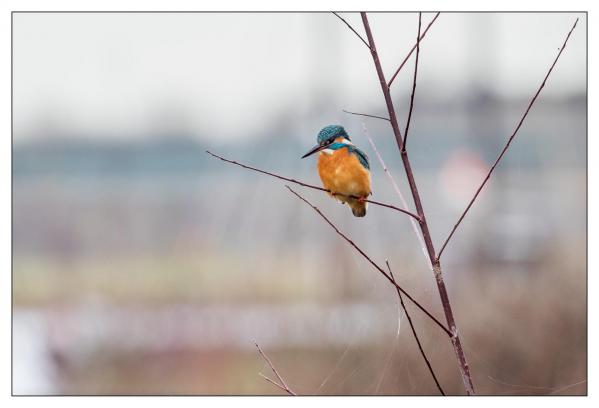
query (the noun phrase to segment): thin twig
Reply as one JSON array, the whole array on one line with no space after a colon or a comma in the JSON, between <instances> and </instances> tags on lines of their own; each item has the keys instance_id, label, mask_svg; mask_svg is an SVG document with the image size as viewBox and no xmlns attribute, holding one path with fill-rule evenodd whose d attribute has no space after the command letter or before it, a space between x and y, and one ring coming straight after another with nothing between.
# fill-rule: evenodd
<instances>
[{"instance_id":1,"label":"thin twig","mask_svg":"<svg viewBox=\"0 0 599 408\"><path fill-rule=\"evenodd\" d=\"M317 186L305 183L304 182L278 175L274 173L263 170L240 163L236 161L227 159L211 152L207 150L206 153L225 162L237 165L243 168L251 170L277 178L283 180L297 184L301 186L318 190L337 196L356 199L362 199L361 197L346 195L339 193L334 193L327 189ZM369 199L365 199L362 201L376 205L396 210L412 217L419 221L420 221L419 216L409 211L390 204L388 204Z\"/></svg>"},{"instance_id":2,"label":"thin twig","mask_svg":"<svg viewBox=\"0 0 599 408\"><path fill-rule=\"evenodd\" d=\"M339 230L318 208L286 184L286 188L301 200L303 201L311 207L333 228L335 232L339 235L355 249L391 283L409 299L415 305L421 310L442 329L443 329L446 334L451 337L452 335L451 331L437 319L423 306L418 302L407 292L393 280L389 274L388 274L377 264L361 249L348 237Z\"/></svg>"},{"instance_id":3,"label":"thin twig","mask_svg":"<svg viewBox=\"0 0 599 408\"><path fill-rule=\"evenodd\" d=\"M336 12L332 12L335 16L339 18L342 22L344 22L350 30L354 32L357 37L370 49L370 47L366 41L350 24L343 18L338 14Z\"/></svg>"},{"instance_id":4,"label":"thin twig","mask_svg":"<svg viewBox=\"0 0 599 408\"><path fill-rule=\"evenodd\" d=\"M417 81L418 64L419 58L420 48L419 44L420 44L421 17L421 13L419 13L418 30L416 48L416 55L414 71L413 84L411 96L408 116L406 126L404 133L404 138L403 149L405 150L407 145L408 133L411 120L414 102L414 99Z\"/></svg>"},{"instance_id":5,"label":"thin twig","mask_svg":"<svg viewBox=\"0 0 599 408\"><path fill-rule=\"evenodd\" d=\"M258 375L267 381L271 383L285 392L289 393L289 390L288 390L283 386L277 382L268 377L260 372L259 371ZM289 394L292 395L297 395L295 394Z\"/></svg>"},{"instance_id":6,"label":"thin twig","mask_svg":"<svg viewBox=\"0 0 599 408\"><path fill-rule=\"evenodd\" d=\"M397 292L400 302L402 308L407 318L413 334L416 341L421 354L430 372L439 391L442 395L446 395L440 384L431 365L431 364L424 351L416 331L410 315L404 303L401 291L397 290ZM394 282L396 282L388 260L386 260L386 264L390 275Z\"/></svg>"},{"instance_id":7,"label":"thin twig","mask_svg":"<svg viewBox=\"0 0 599 408\"><path fill-rule=\"evenodd\" d=\"M520 128L544 86L553 69L566 46L569 39L578 22L578 17L567 35L565 40L557 55L549 69L540 86L532 98L526 110L520 120L516 128L487 174L481 185L480 185L464 211L461 215L448 236L445 240L437 257L439 259L456 230L470 209L490 177L495 168L503 157Z\"/></svg>"},{"instance_id":8,"label":"thin twig","mask_svg":"<svg viewBox=\"0 0 599 408\"><path fill-rule=\"evenodd\" d=\"M404 208L408 208L408 204L395 180L390 171L387 167L373 140L370 136L365 124L363 122L363 131L380 163L383 170L389 179L396 192L399 197L402 204ZM421 232L419 230L417 222L412 218L410 221L414 232L420 244L422 252L430 269L432 270L432 265L427 253L426 245L423 239Z\"/></svg>"},{"instance_id":9,"label":"thin twig","mask_svg":"<svg viewBox=\"0 0 599 408\"><path fill-rule=\"evenodd\" d=\"M431 21L428 25L425 30L419 38L419 41L413 46L400 65L393 75L391 79L388 83L389 88L390 87L392 83L401 70L417 47L418 42L422 40L425 36L427 33L429 29L438 17L440 14L440 12L437 12L433 19Z\"/></svg>"},{"instance_id":10,"label":"thin twig","mask_svg":"<svg viewBox=\"0 0 599 408\"><path fill-rule=\"evenodd\" d=\"M259 345L256 342L255 345L259 353L262 357L267 363L278 379L281 384L279 384L265 376L260 373L259 374L264 378L281 388L289 394L294 396L298 395L290 389L282 377L275 368L271 361L268 357L261 349Z\"/></svg>"},{"instance_id":11,"label":"thin twig","mask_svg":"<svg viewBox=\"0 0 599 408\"><path fill-rule=\"evenodd\" d=\"M384 75L366 13L361 13L364 26L370 46L370 51L387 107L394 135L398 146L408 182L417 212L420 218L420 227L430 260L433 267L433 272L448 326L452 332L451 341L458 361L458 365L467 395L475 395L473 383L468 364L464 353L443 277L440 263L435 256L435 250L416 183L407 152L403 147L404 143L398 123L389 88Z\"/></svg>"},{"instance_id":12,"label":"thin twig","mask_svg":"<svg viewBox=\"0 0 599 408\"><path fill-rule=\"evenodd\" d=\"M385 117L367 114L362 113L352 112L345 110L341 110L345 113L361 116L375 118L389 121L391 120Z\"/></svg>"}]
</instances>

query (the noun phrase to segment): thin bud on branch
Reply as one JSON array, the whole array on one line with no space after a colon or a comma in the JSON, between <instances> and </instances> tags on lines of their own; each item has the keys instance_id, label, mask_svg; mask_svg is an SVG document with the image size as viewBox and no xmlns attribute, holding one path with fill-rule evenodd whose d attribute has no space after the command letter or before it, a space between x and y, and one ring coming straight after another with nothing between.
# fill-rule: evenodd
<instances>
[{"instance_id":1,"label":"thin bud on branch","mask_svg":"<svg viewBox=\"0 0 599 408\"><path fill-rule=\"evenodd\" d=\"M482 183L478 188L473 197L444 242L437 256L437 260L439 260L445 248L451 239L460 224L472 206L485 185L489 179L492 173L508 149L511 143L519 130L541 91L544 87L548 78L566 46L569 39L578 22L578 17L567 35L563 44L549 69L540 86L532 98L528 106L515 129L513 133L510 137L494 163L488 172Z\"/></svg>"},{"instance_id":2,"label":"thin bud on branch","mask_svg":"<svg viewBox=\"0 0 599 408\"><path fill-rule=\"evenodd\" d=\"M340 193L334 193L327 189L282 176L263 170L256 168L231 160L225 158L206 150L206 153L225 162L237 165L243 168L251 170L293 183L306 187L326 192L335 196L339 196L357 199L362 199L361 197L344 195ZM412 217L419 221L421 217L407 210L388 204L368 199L362 201L376 205L396 210Z\"/></svg>"},{"instance_id":3,"label":"thin bud on branch","mask_svg":"<svg viewBox=\"0 0 599 408\"><path fill-rule=\"evenodd\" d=\"M333 228L336 233L340 236L354 248L392 284L400 291L415 305L421 310L442 329L444 330L447 335L451 337L454 334L446 327L437 319L423 306L418 302L407 292L393 280L393 278L388 274L377 264L360 248L348 237L344 234L314 205L290 187L286 185L286 187L292 193L311 207Z\"/></svg>"}]
</instances>

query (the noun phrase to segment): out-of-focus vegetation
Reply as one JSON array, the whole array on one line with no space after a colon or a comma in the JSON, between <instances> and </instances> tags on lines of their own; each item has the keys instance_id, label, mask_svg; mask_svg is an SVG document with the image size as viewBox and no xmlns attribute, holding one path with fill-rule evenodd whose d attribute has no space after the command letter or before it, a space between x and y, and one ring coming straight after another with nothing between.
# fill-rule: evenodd
<instances>
[{"instance_id":1,"label":"out-of-focus vegetation","mask_svg":"<svg viewBox=\"0 0 599 408\"><path fill-rule=\"evenodd\" d=\"M17 370L32 370L44 361L41 378L28 377L36 389L51 393L264 394L280 392L256 374L269 371L252 346L258 341L297 392L309 394L433 394L437 393L402 315L399 337L397 331L399 311L395 291L308 209L277 182L210 159L192 142L201 164L164 174L151 168L156 162L123 163L117 172L109 148L104 155L96 153L93 173L77 172L71 160L81 161L86 149L69 152L57 147L22 146L15 148L16 170L14 176L14 309L17 362L21 353L39 355L34 366L17 365ZM524 133L514 147L509 165L500 168L444 257L448 287L480 394L578 394L586 392L586 270L584 138L572 139L560 153L535 156L535 140L544 141L532 129ZM438 315L442 316L435 285L407 219L382 208L371 208L366 218L357 222L346 209L318 192L306 192L335 222L378 261L389 259L401 284ZM452 195L451 182L456 173L452 151L464 151L450 145L432 168L416 153L416 169L436 241L443 238L461 207L452 203L469 198L468 194ZM454 355L443 334L412 306L417 329L443 385L450 394L462 392ZM257 154L265 144L223 150L235 158L315 182L313 163L276 160L272 153ZM373 161L375 198L390 202L396 201L385 177ZM399 181L402 175L392 142L381 140L380 147ZM414 139L415 151L436 149L436 132ZM162 161L177 162L178 149L173 147ZM36 154L44 165L43 171L36 171ZM353 141L366 145L359 132ZM282 149L278 155L294 154Z\"/></svg>"}]
</instances>

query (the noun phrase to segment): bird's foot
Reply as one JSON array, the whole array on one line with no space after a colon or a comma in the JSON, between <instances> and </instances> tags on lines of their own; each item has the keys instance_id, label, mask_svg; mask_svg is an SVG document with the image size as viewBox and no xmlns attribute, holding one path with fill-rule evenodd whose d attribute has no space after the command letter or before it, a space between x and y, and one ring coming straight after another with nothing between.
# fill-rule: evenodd
<instances>
[{"instance_id":1,"label":"bird's foot","mask_svg":"<svg viewBox=\"0 0 599 408\"><path fill-rule=\"evenodd\" d=\"M366 201L367 197L368 196L362 196L358 198L358 202L363 203Z\"/></svg>"}]
</instances>

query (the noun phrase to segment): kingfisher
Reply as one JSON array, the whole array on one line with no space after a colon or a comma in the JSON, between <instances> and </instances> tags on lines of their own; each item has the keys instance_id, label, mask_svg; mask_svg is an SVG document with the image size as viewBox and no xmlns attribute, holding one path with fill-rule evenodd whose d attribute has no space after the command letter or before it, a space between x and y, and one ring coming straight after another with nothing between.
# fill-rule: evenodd
<instances>
[{"instance_id":1,"label":"kingfisher","mask_svg":"<svg viewBox=\"0 0 599 408\"><path fill-rule=\"evenodd\" d=\"M366 199L371 193L371 183L369 159L366 154L352 143L349 136L343 127L338 125L329 125L320 130L317 136L317 145L305 154L302 159L320 151L318 162L318 171L324 188L329 190L331 196L343 203L347 203L355 217L362 217L366 216L367 204Z\"/></svg>"}]
</instances>

